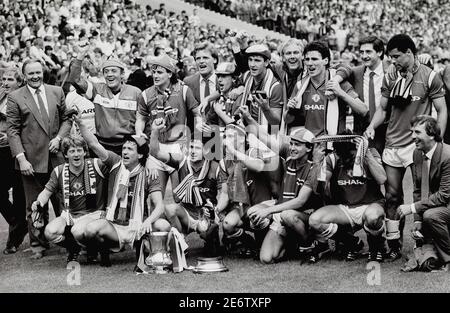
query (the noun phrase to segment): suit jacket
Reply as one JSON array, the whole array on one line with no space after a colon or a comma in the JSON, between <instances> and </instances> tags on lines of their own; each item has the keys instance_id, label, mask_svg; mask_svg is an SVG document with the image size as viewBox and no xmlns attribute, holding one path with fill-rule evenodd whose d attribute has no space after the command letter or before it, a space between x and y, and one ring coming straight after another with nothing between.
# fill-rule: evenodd
<instances>
[{"instance_id":1,"label":"suit jacket","mask_svg":"<svg viewBox=\"0 0 450 313\"><path fill-rule=\"evenodd\" d=\"M68 135L71 127L71 121L68 119L63 88L44 84L48 106L48 110L50 121L50 127L47 129L41 115L37 104L27 86L22 87L14 91L8 96L7 109L7 131L8 139L11 151L14 158L20 153L24 153L27 159L32 165L35 172L40 173L48 173L56 166L64 162L61 152L54 154L49 152L49 142L58 135L62 138ZM16 158L16 169L19 169L18 163ZM52 168L47 168L50 160Z\"/></svg>"},{"instance_id":2,"label":"suit jacket","mask_svg":"<svg viewBox=\"0 0 450 313\"><path fill-rule=\"evenodd\" d=\"M200 73L196 73L194 74L189 76L184 79L184 83L193 91L193 94L196 100L200 103ZM211 93L213 92L212 90Z\"/></svg>"},{"instance_id":3,"label":"suit jacket","mask_svg":"<svg viewBox=\"0 0 450 313\"><path fill-rule=\"evenodd\" d=\"M412 166L412 170L414 187L413 196L415 208L420 217L427 209L438 207L450 207L450 145L442 143L437 143L436 149L431 160L429 174L429 188L430 196L425 199L421 199L422 166L423 162L423 152L417 149L414 151L413 158L414 162ZM417 221L418 217L416 214L415 218Z\"/></svg>"}]
</instances>

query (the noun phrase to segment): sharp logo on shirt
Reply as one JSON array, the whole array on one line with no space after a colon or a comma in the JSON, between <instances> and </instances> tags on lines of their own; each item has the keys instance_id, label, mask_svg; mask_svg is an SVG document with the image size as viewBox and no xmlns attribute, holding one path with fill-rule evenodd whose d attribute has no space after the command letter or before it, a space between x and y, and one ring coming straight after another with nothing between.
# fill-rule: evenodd
<instances>
[{"instance_id":1,"label":"sharp logo on shirt","mask_svg":"<svg viewBox=\"0 0 450 313\"><path fill-rule=\"evenodd\" d=\"M199 190L201 193L205 193L210 191L210 188L199 188Z\"/></svg>"},{"instance_id":2,"label":"sharp logo on shirt","mask_svg":"<svg viewBox=\"0 0 450 313\"><path fill-rule=\"evenodd\" d=\"M412 96L411 100L412 98L412 101L417 101L421 100L421 98L417 96Z\"/></svg>"},{"instance_id":3,"label":"sharp logo on shirt","mask_svg":"<svg viewBox=\"0 0 450 313\"><path fill-rule=\"evenodd\" d=\"M321 111L325 110L325 105L321 104L321 105L314 104L312 105L305 105L305 110L323 110Z\"/></svg>"},{"instance_id":4,"label":"sharp logo on shirt","mask_svg":"<svg viewBox=\"0 0 450 313\"><path fill-rule=\"evenodd\" d=\"M337 181L338 185L342 186L353 185L364 185L364 182L361 181L357 179L350 179L346 180L339 180Z\"/></svg>"},{"instance_id":5,"label":"sharp logo on shirt","mask_svg":"<svg viewBox=\"0 0 450 313\"><path fill-rule=\"evenodd\" d=\"M246 182L247 186L250 186L253 182L253 180L250 180Z\"/></svg>"}]
</instances>

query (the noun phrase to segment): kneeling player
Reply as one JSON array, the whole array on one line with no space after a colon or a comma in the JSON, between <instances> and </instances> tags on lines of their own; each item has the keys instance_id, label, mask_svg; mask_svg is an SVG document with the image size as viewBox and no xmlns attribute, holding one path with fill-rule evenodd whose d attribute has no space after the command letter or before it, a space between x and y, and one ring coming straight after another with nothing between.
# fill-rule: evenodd
<instances>
[{"instance_id":1,"label":"kneeling player","mask_svg":"<svg viewBox=\"0 0 450 313\"><path fill-rule=\"evenodd\" d=\"M351 261L357 258L357 253L363 248L363 242L348 231L349 226L354 231L363 227L367 234L367 239L369 246L369 261L382 261L383 259L385 241L383 236L384 228L384 211L383 207L384 198L379 187L386 181L386 174L383 168L379 155L374 148L367 149L367 140L362 137L353 135L344 135L340 136L324 136L316 140L334 141L335 153L326 157L325 187L333 204L321 208L312 214L309 219L310 226L316 231L318 240L323 245L329 239L333 239L338 243L343 243L346 254L346 260ZM315 255L320 249L320 243L315 250Z\"/></svg>"},{"instance_id":2,"label":"kneeling player","mask_svg":"<svg viewBox=\"0 0 450 313\"><path fill-rule=\"evenodd\" d=\"M63 139L61 144L63 153L67 162L56 167L51 174L50 179L46 185L44 190L39 194L37 199L32 205L32 211L37 212L42 207L47 204L50 197L56 192L60 193L61 205L64 209L61 215L50 222L45 229L45 236L49 241L67 248L68 256L67 262L76 261L81 248L79 244L85 244L86 240L84 234L87 224L99 218L104 211L105 196L104 187L104 177L107 172L105 165L98 159L85 159L87 151L86 143L82 137L76 136L71 136ZM95 254L88 253L88 262L93 261L91 258L95 258Z\"/></svg>"},{"instance_id":3,"label":"kneeling player","mask_svg":"<svg viewBox=\"0 0 450 313\"><path fill-rule=\"evenodd\" d=\"M228 176L227 184L229 205L225 211L221 212L221 215L225 215L223 222L223 226L224 234L223 241L228 250L232 251L237 250L242 253L241 255L247 257L257 255L257 251L260 246L269 227L269 222L263 223L253 223L248 217L247 210L252 206L272 199L272 188L269 174L270 172L266 170L275 155L272 151L266 151L257 147L251 147L247 139L245 128L240 123L228 124L226 127L224 144L226 153L225 158L221 163ZM254 233L254 238L246 232L246 228Z\"/></svg>"},{"instance_id":4,"label":"kneeling player","mask_svg":"<svg viewBox=\"0 0 450 313\"><path fill-rule=\"evenodd\" d=\"M101 254L101 266L111 266L109 251L117 252L125 248L125 245L133 246L143 235L152 231L170 231L170 224L160 216L164 213L164 206L159 178L152 179L145 168L145 163L149 153L149 147L144 137L131 136L127 137L122 148L122 157L106 149L100 145L97 139L87 128L83 121L78 120L81 133L88 145L104 163L109 170L108 195L106 214L106 219L101 219L94 221L87 225L85 235L90 244L98 247ZM136 252L140 251L140 241L136 243ZM147 205L149 196L153 210Z\"/></svg>"},{"instance_id":5,"label":"kneeling player","mask_svg":"<svg viewBox=\"0 0 450 313\"><path fill-rule=\"evenodd\" d=\"M174 189L177 203L166 205L165 212L166 216L173 227L186 234L192 231L197 231L206 242L204 248L206 255L214 256L218 254L219 243L219 238L218 225L214 223L214 207L221 211L225 208L228 202L227 195L226 173L219 166L217 161L205 158L204 146L202 142L201 138L193 138L190 142L189 147L188 156L176 153L171 153L160 148L158 140L160 130L165 127L163 119L155 119L152 125L152 129L150 143L150 149L153 156L177 170L180 183ZM211 220L207 222L208 217Z\"/></svg>"}]
</instances>

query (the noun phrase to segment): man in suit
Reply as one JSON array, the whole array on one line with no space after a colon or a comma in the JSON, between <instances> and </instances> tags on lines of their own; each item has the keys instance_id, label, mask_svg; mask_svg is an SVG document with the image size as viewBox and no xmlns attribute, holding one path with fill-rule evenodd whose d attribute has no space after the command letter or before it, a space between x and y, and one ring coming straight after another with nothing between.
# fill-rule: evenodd
<instances>
[{"instance_id":1,"label":"man in suit","mask_svg":"<svg viewBox=\"0 0 450 313\"><path fill-rule=\"evenodd\" d=\"M369 116L355 116L354 127L354 131L360 133L366 129L376 110L380 105L382 81L386 70L383 65L384 53L384 44L382 40L375 36L368 36L359 41L360 53L363 64L352 68L342 67L338 69L336 78L339 82L342 76L342 80L348 80L355 90L359 97L366 105L369 110ZM371 143L381 155L384 148L386 129L385 123L376 129L375 136Z\"/></svg>"},{"instance_id":2,"label":"man in suit","mask_svg":"<svg viewBox=\"0 0 450 313\"><path fill-rule=\"evenodd\" d=\"M59 149L61 139L69 133L71 126L66 110L64 93L62 88L48 85L43 83L43 65L39 60L30 59L24 62L22 71L27 85L14 91L8 96L7 109L7 135L12 155L16 162L15 168L21 171L26 201L28 223L29 227L30 245L34 253L33 258L38 259L42 257L48 245L43 232L44 228L35 229L31 217L31 205L47 182L54 167L64 162L63 157ZM44 207L42 212L43 216L44 226L48 223L48 207ZM58 201L52 201L56 216L59 216Z\"/></svg>"},{"instance_id":3,"label":"man in suit","mask_svg":"<svg viewBox=\"0 0 450 313\"><path fill-rule=\"evenodd\" d=\"M414 202L411 204L403 204L397 209L397 213L402 217L414 213L414 218L413 237L417 240L417 233L421 234L426 239L432 239L436 248L444 269L448 270L450 259L450 236L449 232L450 220L450 146L442 142L441 131L436 119L427 115L421 115L414 118L411 123L412 127L412 137L416 146L413 156L413 163L412 167L414 187L413 198Z\"/></svg>"},{"instance_id":4,"label":"man in suit","mask_svg":"<svg viewBox=\"0 0 450 313\"><path fill-rule=\"evenodd\" d=\"M214 93L216 89L217 78L215 74L215 68L218 63L218 53L214 47L209 43L201 43L195 47L193 54L198 69L197 73L187 77L184 79L184 83L193 91L193 94L198 103L204 104L205 98ZM187 117L187 124L191 131L191 134L194 130L194 117L192 113L188 112Z\"/></svg>"},{"instance_id":5,"label":"man in suit","mask_svg":"<svg viewBox=\"0 0 450 313\"><path fill-rule=\"evenodd\" d=\"M25 216L25 197L20 173L14 169L14 163L8 143L6 131L7 131L6 113L7 103L7 96L13 91L19 88L24 83L18 68L11 68L4 71L2 77L2 85L0 89L0 172L5 178L0 181L0 212L9 224L9 233L5 249L3 251L4 254L11 254L15 253L20 245L23 241L24 237L28 232ZM13 202L9 202L9 190L12 187L13 194Z\"/></svg>"}]
</instances>

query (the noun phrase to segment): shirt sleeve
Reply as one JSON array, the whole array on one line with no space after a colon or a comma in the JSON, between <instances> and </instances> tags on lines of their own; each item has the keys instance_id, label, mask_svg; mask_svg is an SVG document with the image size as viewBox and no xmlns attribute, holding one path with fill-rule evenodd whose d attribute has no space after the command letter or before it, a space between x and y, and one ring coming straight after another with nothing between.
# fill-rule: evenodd
<instances>
[{"instance_id":1,"label":"shirt sleeve","mask_svg":"<svg viewBox=\"0 0 450 313\"><path fill-rule=\"evenodd\" d=\"M358 98L358 95L351 84L349 82L345 81L341 83L340 84L341 88L350 96L353 98Z\"/></svg>"},{"instance_id":2,"label":"shirt sleeve","mask_svg":"<svg viewBox=\"0 0 450 313\"><path fill-rule=\"evenodd\" d=\"M149 179L148 192L149 194L153 192L160 191L162 190L161 187L160 177L156 177L156 179Z\"/></svg>"},{"instance_id":3,"label":"shirt sleeve","mask_svg":"<svg viewBox=\"0 0 450 313\"><path fill-rule=\"evenodd\" d=\"M58 165L52 172L49 180L45 186L45 190L46 189L52 193L55 194L60 188L59 184L59 180L57 174L56 174L59 169L60 171L60 167Z\"/></svg>"},{"instance_id":4,"label":"shirt sleeve","mask_svg":"<svg viewBox=\"0 0 450 313\"><path fill-rule=\"evenodd\" d=\"M432 100L444 97L445 95L444 85L441 76L437 72L433 79L429 90L429 96Z\"/></svg>"},{"instance_id":5,"label":"shirt sleeve","mask_svg":"<svg viewBox=\"0 0 450 313\"><path fill-rule=\"evenodd\" d=\"M278 81L277 83L272 89L272 90L269 101L269 106L272 108L283 108L283 101L282 86Z\"/></svg>"},{"instance_id":6,"label":"shirt sleeve","mask_svg":"<svg viewBox=\"0 0 450 313\"><path fill-rule=\"evenodd\" d=\"M391 91L395 83L394 81L389 81L385 78L387 77L383 77L381 92L382 96L386 97L384 98L389 98L390 96Z\"/></svg>"},{"instance_id":7,"label":"shirt sleeve","mask_svg":"<svg viewBox=\"0 0 450 313\"><path fill-rule=\"evenodd\" d=\"M144 116L148 116L150 113L149 106L148 108L147 103L145 100L144 95L145 91L143 91L137 98L137 104L138 108L137 109L138 113Z\"/></svg>"}]
</instances>

